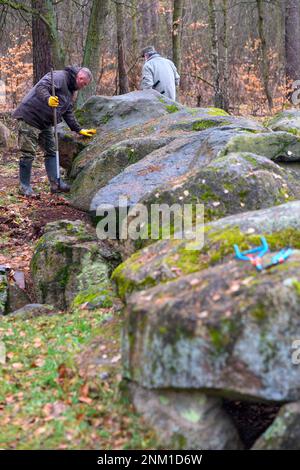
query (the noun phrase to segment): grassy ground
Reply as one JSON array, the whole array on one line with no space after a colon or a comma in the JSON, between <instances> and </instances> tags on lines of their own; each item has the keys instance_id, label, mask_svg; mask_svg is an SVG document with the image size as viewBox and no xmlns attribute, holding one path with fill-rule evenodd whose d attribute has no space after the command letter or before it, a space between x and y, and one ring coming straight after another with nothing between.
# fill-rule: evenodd
<instances>
[{"instance_id":1,"label":"grassy ground","mask_svg":"<svg viewBox=\"0 0 300 470\"><path fill-rule=\"evenodd\" d=\"M90 311L58 312L54 315L27 319L11 315L0 317L0 352L5 347L5 363L0 365L0 449L133 449L156 448L154 435L134 411L131 405L120 391L122 385L120 343L121 313L112 308ZM43 227L47 222L64 218L86 220L86 215L71 208L63 198L51 197L48 192L46 179L41 160L35 163L33 179L34 186L40 193L39 198L32 201L18 195L18 165L17 154L12 150L0 153L0 264L7 264L12 270L20 270L25 273L28 287L30 283L29 264L35 242L43 232ZM34 296L29 288L32 301Z\"/></svg>"},{"instance_id":2,"label":"grassy ground","mask_svg":"<svg viewBox=\"0 0 300 470\"><path fill-rule=\"evenodd\" d=\"M1 414L0 447L7 449L130 449L155 448L154 436L144 425L142 421L134 412L131 406L120 392L121 373L119 340L121 318L115 314L99 311L95 312L79 311L72 314L60 314L25 320L8 316L0 320L0 336L6 347L7 364L0 366L0 410Z\"/></svg>"}]
</instances>

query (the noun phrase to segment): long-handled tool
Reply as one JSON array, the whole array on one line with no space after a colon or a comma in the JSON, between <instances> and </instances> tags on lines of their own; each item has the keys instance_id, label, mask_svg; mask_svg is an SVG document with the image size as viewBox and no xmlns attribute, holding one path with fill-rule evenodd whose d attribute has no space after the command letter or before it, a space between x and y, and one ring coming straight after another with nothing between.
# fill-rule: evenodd
<instances>
[{"instance_id":1,"label":"long-handled tool","mask_svg":"<svg viewBox=\"0 0 300 470\"><path fill-rule=\"evenodd\" d=\"M54 128L55 144L56 164L56 174L57 178L58 190L60 187L60 171L59 150L58 143L57 122L57 111L56 107L53 108L54 124ZM52 92L52 96L55 96L55 88L54 81L53 68L51 68L51 74Z\"/></svg>"}]
</instances>

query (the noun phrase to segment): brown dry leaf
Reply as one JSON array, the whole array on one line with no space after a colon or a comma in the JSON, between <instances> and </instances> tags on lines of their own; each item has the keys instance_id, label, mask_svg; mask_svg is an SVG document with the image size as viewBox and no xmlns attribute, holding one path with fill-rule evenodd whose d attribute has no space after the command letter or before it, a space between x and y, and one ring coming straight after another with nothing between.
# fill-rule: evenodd
<instances>
[{"instance_id":1,"label":"brown dry leaf","mask_svg":"<svg viewBox=\"0 0 300 470\"><path fill-rule=\"evenodd\" d=\"M34 347L39 348L43 343L41 339L42 338L35 338L33 342Z\"/></svg>"},{"instance_id":2,"label":"brown dry leaf","mask_svg":"<svg viewBox=\"0 0 300 470\"><path fill-rule=\"evenodd\" d=\"M52 408L52 414L54 417L58 417L66 411L68 407L65 403L61 401L56 401L58 402L54 402Z\"/></svg>"},{"instance_id":3,"label":"brown dry leaf","mask_svg":"<svg viewBox=\"0 0 300 470\"><path fill-rule=\"evenodd\" d=\"M38 367L42 367L45 363L45 359L42 357L37 358L34 362L34 364Z\"/></svg>"},{"instance_id":4,"label":"brown dry leaf","mask_svg":"<svg viewBox=\"0 0 300 470\"><path fill-rule=\"evenodd\" d=\"M83 384L80 390L80 396L83 397L88 397L89 391L89 385L90 384L86 383L84 384Z\"/></svg>"},{"instance_id":5,"label":"brown dry leaf","mask_svg":"<svg viewBox=\"0 0 300 470\"><path fill-rule=\"evenodd\" d=\"M68 369L65 364L60 364L58 367L58 373L59 379L63 379L67 377L68 377Z\"/></svg>"},{"instance_id":6,"label":"brown dry leaf","mask_svg":"<svg viewBox=\"0 0 300 470\"><path fill-rule=\"evenodd\" d=\"M13 395L7 395L5 398L6 403L13 403L15 400L15 396Z\"/></svg>"},{"instance_id":7,"label":"brown dry leaf","mask_svg":"<svg viewBox=\"0 0 300 470\"><path fill-rule=\"evenodd\" d=\"M229 288L227 291L227 293L234 293L240 290L241 284L236 282L234 282Z\"/></svg>"},{"instance_id":8,"label":"brown dry leaf","mask_svg":"<svg viewBox=\"0 0 300 470\"><path fill-rule=\"evenodd\" d=\"M79 401L90 405L91 403L92 405L93 401L91 398L85 397L80 396L79 399Z\"/></svg>"},{"instance_id":9,"label":"brown dry leaf","mask_svg":"<svg viewBox=\"0 0 300 470\"><path fill-rule=\"evenodd\" d=\"M215 301L217 301L221 299L221 295L219 294L215 294L212 296L212 300Z\"/></svg>"},{"instance_id":10,"label":"brown dry leaf","mask_svg":"<svg viewBox=\"0 0 300 470\"><path fill-rule=\"evenodd\" d=\"M43 414L46 416L47 416L51 415L52 409L52 405L51 403L47 403L42 409Z\"/></svg>"},{"instance_id":11,"label":"brown dry leaf","mask_svg":"<svg viewBox=\"0 0 300 470\"><path fill-rule=\"evenodd\" d=\"M199 318L206 318L208 315L208 311L203 311L201 312L197 315Z\"/></svg>"},{"instance_id":12,"label":"brown dry leaf","mask_svg":"<svg viewBox=\"0 0 300 470\"><path fill-rule=\"evenodd\" d=\"M22 369L23 368L23 364L19 362L14 363L12 365L13 369L18 370Z\"/></svg>"}]
</instances>

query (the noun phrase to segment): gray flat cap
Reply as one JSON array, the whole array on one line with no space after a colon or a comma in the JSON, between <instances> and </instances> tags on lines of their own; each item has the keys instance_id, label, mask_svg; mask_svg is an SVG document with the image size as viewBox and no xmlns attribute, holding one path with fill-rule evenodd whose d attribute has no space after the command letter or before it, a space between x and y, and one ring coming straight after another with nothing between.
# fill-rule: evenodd
<instances>
[{"instance_id":1,"label":"gray flat cap","mask_svg":"<svg viewBox=\"0 0 300 470\"><path fill-rule=\"evenodd\" d=\"M141 52L141 56L144 57L146 53L147 54L151 54L156 53L155 47L153 46L148 46L144 48L143 48Z\"/></svg>"}]
</instances>

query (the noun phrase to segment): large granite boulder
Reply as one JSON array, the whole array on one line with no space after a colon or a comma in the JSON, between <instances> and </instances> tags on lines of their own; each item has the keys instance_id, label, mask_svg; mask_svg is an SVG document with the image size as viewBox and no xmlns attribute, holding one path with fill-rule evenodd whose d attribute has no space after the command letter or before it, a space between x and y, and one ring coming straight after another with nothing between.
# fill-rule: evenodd
<instances>
[{"instance_id":1,"label":"large granite boulder","mask_svg":"<svg viewBox=\"0 0 300 470\"><path fill-rule=\"evenodd\" d=\"M111 179L122 171L128 166L140 160L150 153L164 146L174 139L171 137L145 137L141 138L135 138L123 141L112 146L96 155L94 159L80 172L72 185L71 197L73 206L83 210L89 211L91 201L94 195L99 189L107 184Z\"/></svg>"},{"instance_id":2,"label":"large granite boulder","mask_svg":"<svg viewBox=\"0 0 300 470\"><path fill-rule=\"evenodd\" d=\"M176 138L188 133L202 132L207 129L218 128L222 127L222 130L244 130L251 133L256 132L262 133L268 131L262 125L255 121L239 117L230 116L223 110L216 108L190 108L182 107L178 110L177 105L174 101L171 113L168 107L168 112L163 116L158 115L155 119L143 117L143 122L133 124L124 117L123 127L121 133L118 127L110 126L107 124L102 124L97 134L93 139L89 139L88 144L85 149L80 152L73 162L72 169L70 175L74 178L90 163L94 160L104 151L125 140L142 139L146 137L152 138ZM156 92L146 91L153 99L161 103L162 98ZM146 92L134 92L136 100L139 101L139 96ZM70 133L66 133L64 141L70 139ZM62 139L63 137L64 128L62 128ZM125 100L127 95L122 95ZM110 99L114 100L115 96ZM158 112L160 108L158 105Z\"/></svg>"},{"instance_id":3,"label":"large granite boulder","mask_svg":"<svg viewBox=\"0 0 300 470\"><path fill-rule=\"evenodd\" d=\"M201 132L187 133L182 135L167 145L153 152L138 162L130 166L114 178L105 186L96 193L91 202L90 211L96 211L98 206L102 204L110 204L117 207L121 196L128 198L128 206L132 206L144 199L146 195L163 188L171 187L176 180L191 172L204 167L214 160L232 137L244 132L235 129L215 128L210 128Z\"/></svg>"},{"instance_id":4,"label":"large granite boulder","mask_svg":"<svg viewBox=\"0 0 300 470\"><path fill-rule=\"evenodd\" d=\"M42 316L48 316L58 314L57 309L50 305L44 304L30 304L28 303L22 307L11 312L11 316L15 318L17 317L21 317L25 320L34 318Z\"/></svg>"},{"instance_id":5,"label":"large granite boulder","mask_svg":"<svg viewBox=\"0 0 300 470\"><path fill-rule=\"evenodd\" d=\"M8 128L2 123L0 121L0 148L5 148L9 146L10 136L10 132Z\"/></svg>"},{"instance_id":6,"label":"large granite boulder","mask_svg":"<svg viewBox=\"0 0 300 470\"><path fill-rule=\"evenodd\" d=\"M289 203L257 211L253 211L223 218L195 229L204 231L204 241L203 246L197 241L184 239L160 240L134 253L115 269L112 276L117 285L119 295L124 299L133 291L145 289L163 282L175 279L183 275L199 271L224 262L233 258L234 254L233 244L238 244L243 251L261 244L260 235L265 235L271 251L280 250L287 245L300 250L300 201L295 201Z\"/></svg>"},{"instance_id":7,"label":"large granite boulder","mask_svg":"<svg viewBox=\"0 0 300 470\"><path fill-rule=\"evenodd\" d=\"M146 421L155 429L159 443L164 448L172 449L207 450L235 450L243 448L236 430L231 421L222 408L222 403L220 399L213 397L209 397L198 391L160 390L148 390L135 384L130 384L129 386L133 404L139 413L141 413Z\"/></svg>"},{"instance_id":8,"label":"large granite boulder","mask_svg":"<svg viewBox=\"0 0 300 470\"><path fill-rule=\"evenodd\" d=\"M300 397L300 380L299 367L292 362L292 342L300 337L299 306L300 279L299 275L300 261L300 251L295 250L292 256L283 264L260 274L250 263L233 260L133 294L127 300L123 337L123 361L125 377L147 388L197 389L205 393L211 393L231 399L277 401L275 402L297 401Z\"/></svg>"},{"instance_id":9,"label":"large granite boulder","mask_svg":"<svg viewBox=\"0 0 300 470\"><path fill-rule=\"evenodd\" d=\"M166 203L184 203L187 199L180 197L188 193L187 201L206 202L208 219L220 217L232 213L271 206L299 196L299 189L296 177L277 166L267 163L266 159L295 162L300 157L300 139L288 133L266 133L254 134L230 128L213 128L194 134L189 133L176 139L162 148L153 152L138 162L130 166L113 178L95 194L91 202L90 209L94 214L105 204L118 209L121 198L126 198L129 208L140 203L149 206L155 202ZM230 190L233 186L235 190L230 203ZM179 194L182 186L184 194Z\"/></svg>"},{"instance_id":10,"label":"large granite boulder","mask_svg":"<svg viewBox=\"0 0 300 470\"><path fill-rule=\"evenodd\" d=\"M72 135L61 125L60 132L62 160L65 161L64 154L70 155L73 163L70 175L76 179L73 190L73 202L76 206L86 208L88 203L101 187L114 176L123 171L125 167L148 155L161 145L147 145L147 141L166 143L166 139L173 140L184 136L202 133L206 130L222 129L224 133L214 136L214 150L218 145L217 141L221 138L220 149L226 142L226 131L232 136L234 131L239 132L244 131L250 134L258 132L263 134L267 130L256 121L238 117L230 116L222 110L215 108L189 108L172 101L153 90L135 91L121 96L107 97L99 96L91 97L77 113L77 117L84 127L97 127L98 133L93 139L85 140L74 138L74 148L72 148ZM86 146L81 152L78 146L79 141L83 142ZM193 159L193 151L190 158ZM174 174L180 176L180 172ZM204 155L207 150L203 149Z\"/></svg>"},{"instance_id":11,"label":"large granite boulder","mask_svg":"<svg viewBox=\"0 0 300 470\"><path fill-rule=\"evenodd\" d=\"M287 132L271 132L267 133L244 133L235 135L224 147L220 153L220 157L233 152L249 152L267 157L275 161L291 162L300 161L300 138Z\"/></svg>"},{"instance_id":12,"label":"large granite boulder","mask_svg":"<svg viewBox=\"0 0 300 470\"><path fill-rule=\"evenodd\" d=\"M273 118L269 119L267 123L268 127L274 131L284 131L300 137L300 113L299 109L288 109L290 110L285 110L275 115Z\"/></svg>"},{"instance_id":13,"label":"large granite boulder","mask_svg":"<svg viewBox=\"0 0 300 470\"><path fill-rule=\"evenodd\" d=\"M212 162L199 170L193 171L173 181L169 187L154 191L143 198L140 202L150 208L152 204L181 204L204 204L204 217L207 222L231 214L274 206L300 197L300 184L297 175L292 171L284 169L265 157L245 152L231 153L225 156L215 158Z\"/></svg>"},{"instance_id":14,"label":"large granite boulder","mask_svg":"<svg viewBox=\"0 0 300 470\"><path fill-rule=\"evenodd\" d=\"M20 308L29 303L29 298L25 290L19 287L13 276L9 274L10 269L5 266L0 266L0 315L4 315L12 312L15 310Z\"/></svg>"},{"instance_id":15,"label":"large granite boulder","mask_svg":"<svg viewBox=\"0 0 300 470\"><path fill-rule=\"evenodd\" d=\"M62 309L69 307L78 307L84 304L89 308L106 307L112 306L112 300L114 296L114 291L109 279L112 267L117 264L117 255L106 246L97 243L95 232L81 222L59 221L60 222L47 224L45 234L38 240L31 263L31 271L35 292L38 302L51 304Z\"/></svg>"}]
</instances>

